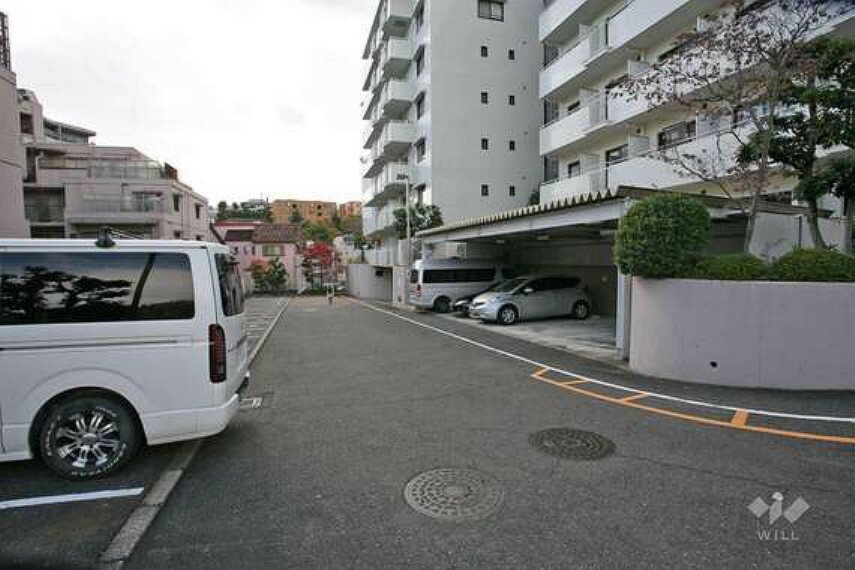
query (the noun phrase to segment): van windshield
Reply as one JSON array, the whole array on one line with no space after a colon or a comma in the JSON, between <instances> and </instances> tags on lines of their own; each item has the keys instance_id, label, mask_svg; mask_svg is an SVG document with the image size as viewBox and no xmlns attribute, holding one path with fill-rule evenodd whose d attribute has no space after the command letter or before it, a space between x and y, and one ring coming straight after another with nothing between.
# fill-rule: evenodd
<instances>
[{"instance_id":1,"label":"van windshield","mask_svg":"<svg viewBox=\"0 0 855 570\"><path fill-rule=\"evenodd\" d=\"M493 290L497 292L511 292L526 282L526 278L519 278L506 281L496 286Z\"/></svg>"},{"instance_id":2,"label":"van windshield","mask_svg":"<svg viewBox=\"0 0 855 570\"><path fill-rule=\"evenodd\" d=\"M221 297L223 314L226 316L232 316L240 314L244 312L244 295L241 280L238 271L238 265L234 259L229 255L225 254L216 254L215 259Z\"/></svg>"}]
</instances>

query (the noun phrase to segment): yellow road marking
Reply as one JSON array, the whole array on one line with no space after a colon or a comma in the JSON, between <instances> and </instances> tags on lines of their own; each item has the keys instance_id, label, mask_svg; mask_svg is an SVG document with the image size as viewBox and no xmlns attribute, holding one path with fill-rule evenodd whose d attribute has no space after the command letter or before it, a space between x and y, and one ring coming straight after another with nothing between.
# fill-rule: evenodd
<instances>
[{"instance_id":1,"label":"yellow road marking","mask_svg":"<svg viewBox=\"0 0 855 570\"><path fill-rule=\"evenodd\" d=\"M747 425L743 423L736 423L737 416L741 410L737 412L732 421L728 422L649 406L637 403L631 400L638 399L633 396L626 398L615 398L573 386L574 382L562 382L539 375L537 379L563 389L607 402L657 414L701 424L769 434L798 439L839 443L855 444L855 437L826 435Z\"/></svg>"},{"instance_id":2,"label":"yellow road marking","mask_svg":"<svg viewBox=\"0 0 855 570\"><path fill-rule=\"evenodd\" d=\"M650 394L646 393L638 393L633 395L625 397L620 399L621 402L630 402L644 398L648 396Z\"/></svg>"},{"instance_id":3,"label":"yellow road marking","mask_svg":"<svg viewBox=\"0 0 855 570\"><path fill-rule=\"evenodd\" d=\"M550 369L546 368L539 368L533 375L532 373L532 378L538 379L538 380L542 379L542 375L546 373Z\"/></svg>"},{"instance_id":4,"label":"yellow road marking","mask_svg":"<svg viewBox=\"0 0 855 570\"><path fill-rule=\"evenodd\" d=\"M739 410L735 412L731 422L734 426L745 426L747 421L749 413L744 410Z\"/></svg>"},{"instance_id":5,"label":"yellow road marking","mask_svg":"<svg viewBox=\"0 0 855 570\"><path fill-rule=\"evenodd\" d=\"M559 384L566 386L576 385L589 383L589 381L585 380L577 380L575 381L559 382ZM543 380L543 378L540 379Z\"/></svg>"}]
</instances>

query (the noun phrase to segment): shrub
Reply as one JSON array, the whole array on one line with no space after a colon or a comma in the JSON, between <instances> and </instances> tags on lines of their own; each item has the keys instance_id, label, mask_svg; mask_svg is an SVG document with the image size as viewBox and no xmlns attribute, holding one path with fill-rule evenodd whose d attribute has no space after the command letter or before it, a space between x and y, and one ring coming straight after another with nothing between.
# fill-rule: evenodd
<instances>
[{"instance_id":1,"label":"shrub","mask_svg":"<svg viewBox=\"0 0 855 570\"><path fill-rule=\"evenodd\" d=\"M752 255L740 253L738 254L728 254L709 257L701 260L686 276L691 278L700 279L734 281L748 281L761 280L768 277L771 268L764 260Z\"/></svg>"},{"instance_id":2,"label":"shrub","mask_svg":"<svg viewBox=\"0 0 855 570\"><path fill-rule=\"evenodd\" d=\"M634 205L620 222L614 249L614 257L622 273L649 278L667 278L685 274L693 267L710 238L711 222L706 208L697 200L685 194L664 194L647 198Z\"/></svg>"},{"instance_id":3,"label":"shrub","mask_svg":"<svg viewBox=\"0 0 855 570\"><path fill-rule=\"evenodd\" d=\"M855 282L855 257L827 249L796 249L777 260L772 266L771 273L772 278L779 281L834 282Z\"/></svg>"}]
</instances>

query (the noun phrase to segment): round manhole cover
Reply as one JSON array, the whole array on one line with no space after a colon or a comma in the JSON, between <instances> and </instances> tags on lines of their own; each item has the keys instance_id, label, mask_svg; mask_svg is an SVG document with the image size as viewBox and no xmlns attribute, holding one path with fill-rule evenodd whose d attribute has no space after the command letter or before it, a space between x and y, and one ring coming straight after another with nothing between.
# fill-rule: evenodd
<instances>
[{"instance_id":1,"label":"round manhole cover","mask_svg":"<svg viewBox=\"0 0 855 570\"><path fill-rule=\"evenodd\" d=\"M455 522L473 521L484 518L498 510L501 505L504 493L501 484L489 475L472 469L440 468L421 473L408 482L404 491L404 498L413 509L424 515L443 520Z\"/></svg>"},{"instance_id":2,"label":"round manhole cover","mask_svg":"<svg viewBox=\"0 0 855 570\"><path fill-rule=\"evenodd\" d=\"M614 453L615 446L612 441L596 433L565 428L553 428L532 433L528 441L538 450L558 458L580 460L595 460L604 458Z\"/></svg>"}]
</instances>

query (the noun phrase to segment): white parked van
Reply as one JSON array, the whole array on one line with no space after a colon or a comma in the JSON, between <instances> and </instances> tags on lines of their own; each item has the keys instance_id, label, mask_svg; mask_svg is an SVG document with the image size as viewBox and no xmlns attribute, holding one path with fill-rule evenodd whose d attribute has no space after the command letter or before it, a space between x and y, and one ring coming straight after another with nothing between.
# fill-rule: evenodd
<instances>
[{"instance_id":1,"label":"white parked van","mask_svg":"<svg viewBox=\"0 0 855 570\"><path fill-rule=\"evenodd\" d=\"M224 429L239 407L238 391L247 379L247 335L244 322L243 294L235 260L225 246L204 242L131 240L113 242L108 234L96 241L70 240L0 240L0 462L40 457L53 471L72 480L104 476L121 468L143 443L153 445L213 435Z\"/></svg>"},{"instance_id":2,"label":"white parked van","mask_svg":"<svg viewBox=\"0 0 855 570\"><path fill-rule=\"evenodd\" d=\"M493 284L503 281L514 276L512 271L491 260L429 259L416 261L410 273L410 300L412 305L425 309L432 309L441 313L449 312L454 302L463 297L482 292Z\"/></svg>"}]
</instances>

